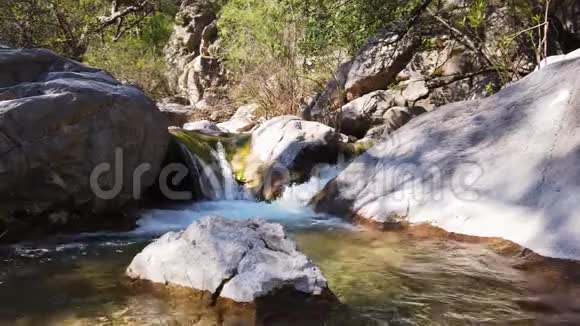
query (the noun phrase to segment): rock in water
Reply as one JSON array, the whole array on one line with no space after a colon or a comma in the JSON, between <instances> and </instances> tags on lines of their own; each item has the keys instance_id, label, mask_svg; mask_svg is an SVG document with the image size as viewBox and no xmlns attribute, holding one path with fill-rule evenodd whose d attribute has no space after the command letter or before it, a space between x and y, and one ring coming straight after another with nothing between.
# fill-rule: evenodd
<instances>
[{"instance_id":1,"label":"rock in water","mask_svg":"<svg viewBox=\"0 0 580 326\"><path fill-rule=\"evenodd\" d=\"M0 211L18 212L22 215L81 208L83 213L102 211L117 211L130 200L155 183L168 145L167 122L152 101L136 88L121 84L105 72L62 57L48 50L0 49ZM96 194L90 182L90 177L95 168L102 163L107 163L111 169L102 173L95 184L109 193L104 196ZM138 182L134 178L134 172L142 163L149 167Z\"/></svg>"},{"instance_id":2,"label":"rock in water","mask_svg":"<svg viewBox=\"0 0 580 326\"><path fill-rule=\"evenodd\" d=\"M294 116L280 116L265 122L252 132L251 150L246 167L246 185L262 198L270 200L277 196L283 187L293 182L305 180L316 165L323 163L337 163L342 135L330 127L317 122L306 121Z\"/></svg>"},{"instance_id":3,"label":"rock in water","mask_svg":"<svg viewBox=\"0 0 580 326\"><path fill-rule=\"evenodd\" d=\"M389 138L368 151L356 160L321 192L313 201L318 210L349 215L378 223L429 221L450 231L480 236L503 237L547 256L580 259L580 136L580 88L578 82L580 71L580 59L554 63L505 88L495 95L486 99L452 104L420 116L398 130Z\"/></svg>"},{"instance_id":4,"label":"rock in water","mask_svg":"<svg viewBox=\"0 0 580 326\"><path fill-rule=\"evenodd\" d=\"M242 221L230 220L219 217L207 217L193 223L185 231L177 233L169 232L148 246L134 258L127 270L129 278L147 280L157 283L169 283L202 291L208 291L218 296L243 303L252 302L259 298L275 294L279 290L291 288L296 291L314 296L322 295L327 289L327 282L319 269L303 254L298 251L294 242L287 238L281 225L269 223L258 219Z\"/></svg>"}]
</instances>

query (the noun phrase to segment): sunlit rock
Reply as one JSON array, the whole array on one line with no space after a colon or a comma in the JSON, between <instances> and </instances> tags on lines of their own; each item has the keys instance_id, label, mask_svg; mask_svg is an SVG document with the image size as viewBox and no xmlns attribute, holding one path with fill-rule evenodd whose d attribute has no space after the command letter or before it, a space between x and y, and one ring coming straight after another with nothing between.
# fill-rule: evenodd
<instances>
[{"instance_id":1,"label":"sunlit rock","mask_svg":"<svg viewBox=\"0 0 580 326\"><path fill-rule=\"evenodd\" d=\"M281 225L269 223L259 219L242 221L230 220L218 217L208 217L195 222L184 231L177 233L169 232L151 244L135 257L127 269L127 275L134 279L148 280L157 283L172 284L213 293L214 297L222 297L231 299L237 302L253 302L258 298L272 294L284 288L291 288L296 291L318 297L328 290L326 280L319 269L304 255L297 250L294 242L287 237Z\"/></svg>"},{"instance_id":2,"label":"sunlit rock","mask_svg":"<svg viewBox=\"0 0 580 326\"><path fill-rule=\"evenodd\" d=\"M71 211L87 214L104 211L117 212L156 182L168 144L167 123L153 101L136 88L122 84L106 72L65 58L45 49L0 49L0 205L4 211L17 212L21 215ZM138 167L142 173L136 174Z\"/></svg>"},{"instance_id":3,"label":"sunlit rock","mask_svg":"<svg viewBox=\"0 0 580 326\"><path fill-rule=\"evenodd\" d=\"M563 61L549 65L487 99L452 104L422 115L413 120L357 159L319 194L312 202L319 211L343 214L380 223L388 223L429 221L450 231L473 235L505 238L544 255L565 258L580 258L580 171L577 167L580 162L580 121L578 77L580 73L580 59Z\"/></svg>"}]
</instances>

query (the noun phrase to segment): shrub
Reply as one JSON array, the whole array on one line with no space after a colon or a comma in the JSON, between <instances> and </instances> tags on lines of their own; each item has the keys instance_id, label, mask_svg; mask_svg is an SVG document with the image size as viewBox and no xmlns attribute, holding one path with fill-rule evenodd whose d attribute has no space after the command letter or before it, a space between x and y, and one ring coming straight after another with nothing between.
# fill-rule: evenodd
<instances>
[{"instance_id":1,"label":"shrub","mask_svg":"<svg viewBox=\"0 0 580 326\"><path fill-rule=\"evenodd\" d=\"M121 81L134 84L151 96L158 99L171 95L165 75L166 66L162 51L171 34L173 26L173 9L165 12L160 12L148 17L143 21L142 26L131 31L128 35L116 42L97 40L91 43L85 57L85 62L90 65L98 67L108 71Z\"/></svg>"}]
</instances>

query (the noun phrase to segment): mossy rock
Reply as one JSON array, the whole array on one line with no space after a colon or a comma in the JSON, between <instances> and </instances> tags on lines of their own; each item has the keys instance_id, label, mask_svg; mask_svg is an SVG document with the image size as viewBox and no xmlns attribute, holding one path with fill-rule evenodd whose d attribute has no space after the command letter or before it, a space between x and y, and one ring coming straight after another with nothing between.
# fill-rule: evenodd
<instances>
[{"instance_id":1,"label":"mossy rock","mask_svg":"<svg viewBox=\"0 0 580 326\"><path fill-rule=\"evenodd\" d=\"M259 198L269 201L275 199L283 188L274 186L265 187L264 183L266 175L272 177L272 165L261 161L252 154L252 134L245 134L225 133L218 135L210 135L194 131L175 129L170 133L181 143L185 145L193 154L205 163L217 169L218 163L213 153L218 150L218 143L221 143L225 151L226 159L230 164L234 177L238 183L243 184ZM291 167L287 176L288 180L281 180L281 184L301 183L308 180L312 165L320 162L311 162L310 157L325 156L321 154L327 149L327 156L335 158L338 162L342 156L348 162L365 152L375 144L371 142L357 143L339 144L338 147L312 148L301 153L302 159L297 159L305 163ZM337 163L328 161L328 164Z\"/></svg>"},{"instance_id":2,"label":"mossy rock","mask_svg":"<svg viewBox=\"0 0 580 326\"><path fill-rule=\"evenodd\" d=\"M251 151L251 134L243 134L225 133L218 136L204 134L199 132L176 129L169 132L189 149L192 153L207 164L216 164L215 159L211 152L216 151L220 142L224 149L227 161L231 164L237 182L245 183L246 168Z\"/></svg>"},{"instance_id":3,"label":"mossy rock","mask_svg":"<svg viewBox=\"0 0 580 326\"><path fill-rule=\"evenodd\" d=\"M346 161L352 160L361 155L367 151L375 145L375 142L367 142L345 143L340 145L339 152L344 157Z\"/></svg>"}]
</instances>

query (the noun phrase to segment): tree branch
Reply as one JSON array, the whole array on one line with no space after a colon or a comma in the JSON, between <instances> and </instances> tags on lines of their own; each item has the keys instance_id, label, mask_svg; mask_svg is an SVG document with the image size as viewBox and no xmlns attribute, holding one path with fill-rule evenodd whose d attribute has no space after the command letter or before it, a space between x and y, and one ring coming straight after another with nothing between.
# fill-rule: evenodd
<instances>
[{"instance_id":1,"label":"tree branch","mask_svg":"<svg viewBox=\"0 0 580 326\"><path fill-rule=\"evenodd\" d=\"M109 17L102 16L104 17L99 17L100 26L97 31L105 30L104 29L114 24L119 20L133 13L141 12L149 5L153 4L153 0L142 0L131 6L128 6L120 10L118 10L116 1L113 2L112 13Z\"/></svg>"},{"instance_id":2,"label":"tree branch","mask_svg":"<svg viewBox=\"0 0 580 326\"><path fill-rule=\"evenodd\" d=\"M457 37L461 39L462 43L476 53L479 53L486 62L488 64L493 66L493 60L482 49L477 47L469 38L469 37L459 30L453 26L444 19L431 10L432 9L426 8L427 12L444 26L448 29Z\"/></svg>"},{"instance_id":3,"label":"tree branch","mask_svg":"<svg viewBox=\"0 0 580 326\"><path fill-rule=\"evenodd\" d=\"M496 68L492 67L488 67L475 72L462 74L458 74L443 76L438 77L426 78L427 83L427 87L431 89L434 88L438 88L446 86L456 82L462 80L474 77L485 74L497 72Z\"/></svg>"}]
</instances>

